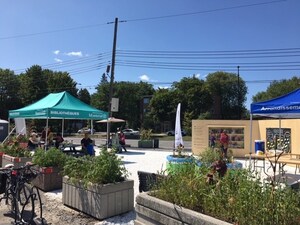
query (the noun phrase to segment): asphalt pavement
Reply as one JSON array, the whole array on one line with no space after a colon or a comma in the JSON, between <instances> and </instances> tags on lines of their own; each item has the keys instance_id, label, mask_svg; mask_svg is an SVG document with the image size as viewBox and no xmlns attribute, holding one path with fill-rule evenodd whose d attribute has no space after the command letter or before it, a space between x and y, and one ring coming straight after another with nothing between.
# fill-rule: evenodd
<instances>
[{"instance_id":1,"label":"asphalt pavement","mask_svg":"<svg viewBox=\"0 0 300 225\"><path fill-rule=\"evenodd\" d=\"M168 140L163 140L159 139L159 146L158 148L142 149L143 150L158 150L173 151L174 147L174 141ZM140 140L134 139L126 139L126 145L131 148L136 149L138 149L138 141ZM73 141L73 143L78 144L80 144L80 142L83 137L81 136L70 136L68 137L64 137L65 140L69 141ZM106 139L104 138L90 138L94 140L95 140L95 145L99 147L100 146L102 146L106 144ZM191 141L186 141L184 142L185 150L189 152L191 151Z\"/></svg>"}]
</instances>

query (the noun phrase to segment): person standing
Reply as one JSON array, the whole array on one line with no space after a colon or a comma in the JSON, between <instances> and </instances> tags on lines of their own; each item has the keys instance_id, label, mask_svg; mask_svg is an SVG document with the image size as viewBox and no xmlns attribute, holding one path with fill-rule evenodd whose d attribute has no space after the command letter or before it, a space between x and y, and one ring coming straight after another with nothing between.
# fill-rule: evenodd
<instances>
[{"instance_id":1,"label":"person standing","mask_svg":"<svg viewBox=\"0 0 300 225\"><path fill-rule=\"evenodd\" d=\"M119 143L121 147L120 152L122 152L122 147L126 153L127 152L127 148L126 150L125 145L126 144L125 141L125 134L121 131L123 130L120 130L119 135Z\"/></svg>"},{"instance_id":2,"label":"person standing","mask_svg":"<svg viewBox=\"0 0 300 225\"><path fill-rule=\"evenodd\" d=\"M221 147L223 154L224 157L227 158L227 153L229 141L229 136L227 135L227 131L225 130L223 130L220 136L220 141Z\"/></svg>"},{"instance_id":3,"label":"person standing","mask_svg":"<svg viewBox=\"0 0 300 225\"><path fill-rule=\"evenodd\" d=\"M210 138L210 146L213 150L215 148L216 142L215 144L216 139L215 135L212 131Z\"/></svg>"}]
</instances>

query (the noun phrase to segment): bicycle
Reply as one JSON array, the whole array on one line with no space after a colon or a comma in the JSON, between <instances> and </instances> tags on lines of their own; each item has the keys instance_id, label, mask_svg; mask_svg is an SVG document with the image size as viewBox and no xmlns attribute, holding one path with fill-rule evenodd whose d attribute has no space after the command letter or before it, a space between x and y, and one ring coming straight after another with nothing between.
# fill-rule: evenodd
<instances>
[{"instance_id":1,"label":"bicycle","mask_svg":"<svg viewBox=\"0 0 300 225\"><path fill-rule=\"evenodd\" d=\"M0 170L2 179L5 180L5 185L2 181L1 184L0 191L1 189L4 195L0 198L0 202L5 199L5 204L8 205L9 209L14 216L14 220L13 224L18 225L27 225L40 224L45 225L47 224L46 220L42 216L42 202L38 187L36 187L31 185L30 183L38 174L36 170L35 172L32 168L33 165L25 165L24 167L16 168L11 167L5 168ZM35 201L38 201L39 207L39 217L36 217Z\"/></svg>"}]
</instances>

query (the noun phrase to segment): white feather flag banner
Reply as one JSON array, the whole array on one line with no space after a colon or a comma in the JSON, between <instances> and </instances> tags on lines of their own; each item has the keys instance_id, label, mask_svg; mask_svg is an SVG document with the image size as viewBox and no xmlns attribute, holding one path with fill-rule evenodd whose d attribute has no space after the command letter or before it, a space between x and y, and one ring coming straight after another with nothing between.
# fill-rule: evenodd
<instances>
[{"instance_id":1,"label":"white feather flag banner","mask_svg":"<svg viewBox=\"0 0 300 225\"><path fill-rule=\"evenodd\" d=\"M179 103L177 107L176 119L175 124L175 148L179 148L177 147L181 146L179 147L184 146L182 136L181 128L180 113L181 103Z\"/></svg>"}]
</instances>

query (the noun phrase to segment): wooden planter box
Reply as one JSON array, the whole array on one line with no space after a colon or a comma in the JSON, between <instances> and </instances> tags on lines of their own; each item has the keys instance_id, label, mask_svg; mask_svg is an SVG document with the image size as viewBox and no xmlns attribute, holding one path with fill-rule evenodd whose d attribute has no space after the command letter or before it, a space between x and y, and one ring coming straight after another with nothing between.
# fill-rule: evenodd
<instances>
[{"instance_id":1,"label":"wooden planter box","mask_svg":"<svg viewBox=\"0 0 300 225\"><path fill-rule=\"evenodd\" d=\"M134 222L135 225L155 225L159 224L170 225L195 224L208 225L232 225L232 224L225 222L203 214L181 207L177 206L173 204L151 196L147 193L140 193L136 198L136 203L135 208L136 214L136 218Z\"/></svg>"},{"instance_id":2,"label":"wooden planter box","mask_svg":"<svg viewBox=\"0 0 300 225\"><path fill-rule=\"evenodd\" d=\"M153 142L153 140L139 140L138 143L138 147L141 148L153 148L154 147Z\"/></svg>"},{"instance_id":3,"label":"wooden planter box","mask_svg":"<svg viewBox=\"0 0 300 225\"><path fill-rule=\"evenodd\" d=\"M32 158L30 157L14 157L4 154L2 157L2 167L4 167L9 164L13 164L15 168L18 168L25 165L27 161L28 162L31 162L32 160Z\"/></svg>"},{"instance_id":4,"label":"wooden planter box","mask_svg":"<svg viewBox=\"0 0 300 225\"><path fill-rule=\"evenodd\" d=\"M56 167L41 167L37 168L39 171L39 173L37 177L31 182L33 185L46 192L62 188L62 175L60 169Z\"/></svg>"},{"instance_id":5,"label":"wooden planter box","mask_svg":"<svg viewBox=\"0 0 300 225\"><path fill-rule=\"evenodd\" d=\"M85 188L83 184L80 182L73 184L68 177L64 176L63 179L62 198L63 204L71 207L85 213L98 219L102 220L106 218L118 215L128 212L134 209L134 192L133 188L134 182L133 180L126 180L126 181L113 184L97 185L99 184L92 184Z\"/></svg>"}]
</instances>

